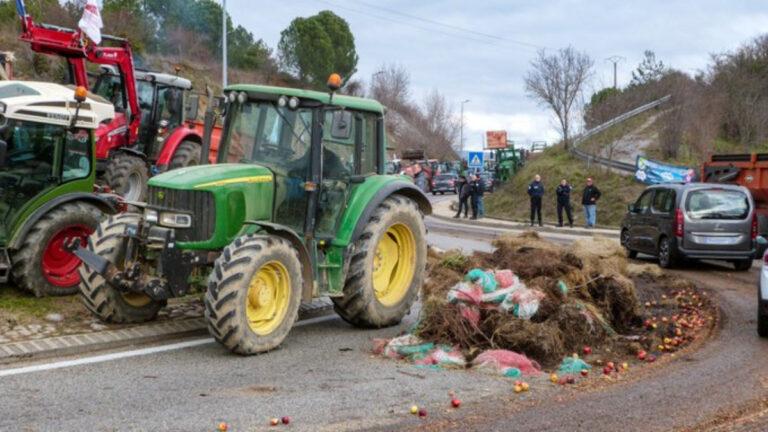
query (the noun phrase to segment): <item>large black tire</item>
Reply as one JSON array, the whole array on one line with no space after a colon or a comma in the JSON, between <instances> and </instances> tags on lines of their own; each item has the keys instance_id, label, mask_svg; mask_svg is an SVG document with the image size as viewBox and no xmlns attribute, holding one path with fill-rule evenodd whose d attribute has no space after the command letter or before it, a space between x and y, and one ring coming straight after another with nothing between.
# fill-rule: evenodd
<instances>
[{"instance_id":1,"label":"large black tire","mask_svg":"<svg viewBox=\"0 0 768 432\"><path fill-rule=\"evenodd\" d=\"M142 294L122 293L107 283L103 277L91 269L86 263L80 266L81 281L80 286L81 296L84 304L89 311L103 321L110 323L136 323L149 321L155 319L160 309L165 306L166 301L156 301ZM141 216L133 213L124 213L110 217L98 226L88 243L88 249L119 267L123 262L122 249L123 235L126 224L137 224Z\"/></svg>"},{"instance_id":2,"label":"large black tire","mask_svg":"<svg viewBox=\"0 0 768 432\"><path fill-rule=\"evenodd\" d=\"M630 235L628 230L624 229L626 230L622 230L620 238L621 245L624 247L627 257L634 260L637 256L638 252L633 250L629 248L629 240Z\"/></svg>"},{"instance_id":3,"label":"large black tire","mask_svg":"<svg viewBox=\"0 0 768 432\"><path fill-rule=\"evenodd\" d=\"M753 260L751 259L744 259L740 260L737 260L733 262L734 267L736 271L746 271L750 270L753 264Z\"/></svg>"},{"instance_id":4,"label":"large black tire","mask_svg":"<svg viewBox=\"0 0 768 432\"><path fill-rule=\"evenodd\" d=\"M373 213L359 238L354 244L348 273L345 284L343 297L333 298L335 311L346 321L356 326L366 328L378 328L398 324L409 311L423 284L427 256L426 230L422 214L414 201L405 197L395 195L386 199ZM382 303L374 288L375 259L381 260L380 249L382 239L387 236L396 241L390 230L397 225L406 226L412 235L413 257L403 264L412 266L413 272L410 282L401 297L388 299L386 304ZM379 261L378 266L384 265ZM394 274L399 270L393 269Z\"/></svg>"},{"instance_id":5,"label":"large black tire","mask_svg":"<svg viewBox=\"0 0 768 432\"><path fill-rule=\"evenodd\" d=\"M274 236L249 235L237 238L230 245L226 247L215 263L214 269L209 278L207 291L205 297L205 315L209 331L217 341L233 352L242 355L251 355L266 352L277 348L287 336L298 316L303 284L301 263L297 252L287 241ZM250 324L249 313L256 314L262 312L266 306L256 304L264 299L264 291L252 291L263 275L275 278L278 284L282 282L287 293L279 294L280 290L276 285L270 285L266 296L273 299L288 299L284 305L275 305L275 310L265 326L258 330ZM274 328L267 328L271 320ZM270 284L263 284L262 290Z\"/></svg>"},{"instance_id":6,"label":"large black tire","mask_svg":"<svg viewBox=\"0 0 768 432\"><path fill-rule=\"evenodd\" d=\"M76 293L80 282L78 275L79 260L62 250L64 238L79 231L83 237L96 230L102 218L102 213L94 206L81 202L70 202L53 209L39 219L25 237L21 247L12 254L12 275L17 286L28 290L38 297L68 295ZM46 272L44 263L50 269Z\"/></svg>"},{"instance_id":7,"label":"large black tire","mask_svg":"<svg viewBox=\"0 0 768 432\"><path fill-rule=\"evenodd\" d=\"M195 166L200 164L202 148L200 144L192 141L183 141L176 150L169 165L169 170L191 166Z\"/></svg>"},{"instance_id":8,"label":"large black tire","mask_svg":"<svg viewBox=\"0 0 768 432\"><path fill-rule=\"evenodd\" d=\"M148 167L144 160L139 157L125 153L120 153L109 160L104 176L105 183L117 193L129 200L142 202L146 200L147 194L147 183L149 179L149 174Z\"/></svg>"},{"instance_id":9,"label":"large black tire","mask_svg":"<svg viewBox=\"0 0 768 432\"><path fill-rule=\"evenodd\" d=\"M662 237L659 242L657 254L659 259L659 265L663 268L670 269L676 266L678 262L678 258L674 246L668 237Z\"/></svg>"}]
</instances>

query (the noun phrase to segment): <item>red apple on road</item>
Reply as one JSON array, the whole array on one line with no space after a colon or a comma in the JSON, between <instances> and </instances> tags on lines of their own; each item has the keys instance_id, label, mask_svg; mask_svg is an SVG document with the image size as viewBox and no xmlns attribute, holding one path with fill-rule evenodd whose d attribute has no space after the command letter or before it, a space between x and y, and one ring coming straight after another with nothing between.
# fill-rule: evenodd
<instances>
[{"instance_id":1,"label":"red apple on road","mask_svg":"<svg viewBox=\"0 0 768 432\"><path fill-rule=\"evenodd\" d=\"M585 355L589 355L591 352L592 351L590 347L585 347L584 346L583 351Z\"/></svg>"},{"instance_id":2,"label":"red apple on road","mask_svg":"<svg viewBox=\"0 0 768 432\"><path fill-rule=\"evenodd\" d=\"M454 408L458 408L461 404L461 401L459 399L455 398L454 398L451 403Z\"/></svg>"},{"instance_id":3,"label":"red apple on road","mask_svg":"<svg viewBox=\"0 0 768 432\"><path fill-rule=\"evenodd\" d=\"M643 360L645 360L647 354L645 350L639 350L637 354L638 359L642 361Z\"/></svg>"},{"instance_id":4,"label":"red apple on road","mask_svg":"<svg viewBox=\"0 0 768 432\"><path fill-rule=\"evenodd\" d=\"M586 377L588 374L588 370L584 369L583 368L580 372L582 376Z\"/></svg>"}]
</instances>

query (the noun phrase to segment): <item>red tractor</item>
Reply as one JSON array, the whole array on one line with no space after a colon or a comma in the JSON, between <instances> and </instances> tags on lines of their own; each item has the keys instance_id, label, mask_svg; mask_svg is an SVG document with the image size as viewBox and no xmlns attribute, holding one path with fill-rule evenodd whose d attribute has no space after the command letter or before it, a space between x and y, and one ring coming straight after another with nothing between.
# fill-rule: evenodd
<instances>
[{"instance_id":1,"label":"red tractor","mask_svg":"<svg viewBox=\"0 0 768 432\"><path fill-rule=\"evenodd\" d=\"M26 13L21 0L17 4L22 26L21 40L29 42L35 52L59 56L66 58L76 85L89 88L86 61L101 65L101 72L93 89L94 93L110 101L115 107L115 117L108 123L100 126L96 133L97 172L107 185L130 201L143 201L146 197L148 178L154 174L199 163L202 144L203 125L195 120L199 100L197 96L187 97L193 85L189 80L173 75L135 70L130 43L125 39L108 36L101 37L113 46L94 46L81 31L37 23ZM215 161L221 129L215 128L212 133L210 160Z\"/></svg>"}]
</instances>

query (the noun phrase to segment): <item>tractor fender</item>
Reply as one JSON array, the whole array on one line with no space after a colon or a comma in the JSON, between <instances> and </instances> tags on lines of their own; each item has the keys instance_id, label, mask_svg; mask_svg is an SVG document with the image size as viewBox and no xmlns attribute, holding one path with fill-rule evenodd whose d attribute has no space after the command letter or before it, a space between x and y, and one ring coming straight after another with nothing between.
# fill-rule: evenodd
<instances>
[{"instance_id":1,"label":"tractor fender","mask_svg":"<svg viewBox=\"0 0 768 432\"><path fill-rule=\"evenodd\" d=\"M143 161L147 162L147 156L142 151L135 149L127 147L120 147L115 149L109 154L122 153L120 152L124 153L141 158Z\"/></svg>"},{"instance_id":2,"label":"tractor fender","mask_svg":"<svg viewBox=\"0 0 768 432\"><path fill-rule=\"evenodd\" d=\"M297 250L302 266L303 285L302 296L302 300L307 301L311 301L313 297L314 278L313 275L313 267L308 250L298 234L290 228L282 225L268 222L256 221L245 221L243 224L255 226L266 232L268 234L280 237L290 242L293 247Z\"/></svg>"},{"instance_id":3,"label":"tractor fender","mask_svg":"<svg viewBox=\"0 0 768 432\"><path fill-rule=\"evenodd\" d=\"M411 199L417 203L422 213L426 216L432 214L432 207L430 201L421 189L411 182L403 180L397 180L387 184L381 188L369 199L368 203L357 219L354 230L349 238L339 240L347 240L345 244L350 244L357 240L364 230L373 213L383 201L392 195L401 195Z\"/></svg>"},{"instance_id":4,"label":"tractor fender","mask_svg":"<svg viewBox=\"0 0 768 432\"><path fill-rule=\"evenodd\" d=\"M9 244L9 249L16 249L22 245L24 239L29 232L38 220L51 210L63 204L76 201L82 201L94 205L101 211L108 214L116 214L118 211L111 202L97 195L90 193L81 192L79 193L71 193L55 198L36 209L27 219L22 227L15 234Z\"/></svg>"},{"instance_id":5,"label":"tractor fender","mask_svg":"<svg viewBox=\"0 0 768 432\"><path fill-rule=\"evenodd\" d=\"M161 166L168 166L181 143L185 141L195 142L202 145L202 136L195 128L191 128L186 124L175 129L168 137L165 141L163 148L156 162L156 165Z\"/></svg>"}]
</instances>

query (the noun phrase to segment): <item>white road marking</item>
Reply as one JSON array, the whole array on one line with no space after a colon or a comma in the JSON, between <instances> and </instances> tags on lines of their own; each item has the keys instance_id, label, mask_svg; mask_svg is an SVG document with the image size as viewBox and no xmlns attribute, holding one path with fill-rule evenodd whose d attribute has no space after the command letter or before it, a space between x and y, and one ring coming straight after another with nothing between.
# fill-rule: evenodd
<instances>
[{"instance_id":1,"label":"white road marking","mask_svg":"<svg viewBox=\"0 0 768 432\"><path fill-rule=\"evenodd\" d=\"M127 351L68 360L16 368L12 369L0 370L0 377L19 375L72 367L90 364L112 361L134 357L154 354L183 349L214 343L216 341L212 338L207 338L189 341L157 346ZM335 314L318 317L301 321L295 324L294 327L299 327L313 324L337 318Z\"/></svg>"}]
</instances>

